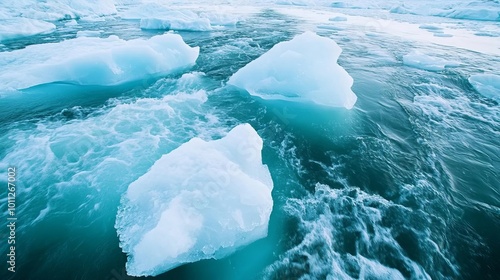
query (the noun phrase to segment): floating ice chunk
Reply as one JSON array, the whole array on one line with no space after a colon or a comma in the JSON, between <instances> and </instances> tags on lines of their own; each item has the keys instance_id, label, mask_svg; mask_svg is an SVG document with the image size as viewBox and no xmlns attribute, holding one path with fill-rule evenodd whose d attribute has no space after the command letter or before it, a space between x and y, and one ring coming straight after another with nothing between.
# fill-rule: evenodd
<instances>
[{"instance_id":1,"label":"floating ice chunk","mask_svg":"<svg viewBox=\"0 0 500 280\"><path fill-rule=\"evenodd\" d=\"M329 30L333 30L337 31L344 30L344 28L332 25L318 25L317 28L322 29Z\"/></svg>"},{"instance_id":2,"label":"floating ice chunk","mask_svg":"<svg viewBox=\"0 0 500 280\"><path fill-rule=\"evenodd\" d=\"M444 33L438 32L434 32L433 36L438 37L442 37L446 38L453 37L453 35L451 34Z\"/></svg>"},{"instance_id":3,"label":"floating ice chunk","mask_svg":"<svg viewBox=\"0 0 500 280\"><path fill-rule=\"evenodd\" d=\"M460 63L436 57L429 56L418 51L415 51L403 56L403 63L408 66L425 70L432 71L438 71L443 70L448 67L456 67L460 65Z\"/></svg>"},{"instance_id":4,"label":"floating ice chunk","mask_svg":"<svg viewBox=\"0 0 500 280\"><path fill-rule=\"evenodd\" d=\"M389 10L390 13L403 14L414 14L414 12L413 12L403 5L399 5L394 7Z\"/></svg>"},{"instance_id":5,"label":"floating ice chunk","mask_svg":"<svg viewBox=\"0 0 500 280\"><path fill-rule=\"evenodd\" d=\"M180 19L170 20L170 29L175 30L177 30L182 31L180 30L189 31L208 31L213 30L209 19L197 17L195 19L193 16L193 18L185 20L184 19Z\"/></svg>"},{"instance_id":6,"label":"floating ice chunk","mask_svg":"<svg viewBox=\"0 0 500 280\"><path fill-rule=\"evenodd\" d=\"M500 103L500 76L492 74L476 74L469 77L469 81L476 91L477 91L484 96L495 100Z\"/></svg>"},{"instance_id":7,"label":"floating ice chunk","mask_svg":"<svg viewBox=\"0 0 500 280\"><path fill-rule=\"evenodd\" d=\"M170 30L171 23L167 20L157 19L152 18L148 18L146 19L141 19L140 23L140 27L141 29L150 30Z\"/></svg>"},{"instance_id":8,"label":"floating ice chunk","mask_svg":"<svg viewBox=\"0 0 500 280\"><path fill-rule=\"evenodd\" d=\"M69 21L64 24L66 26L77 26L78 24L79 23L75 20L73 19Z\"/></svg>"},{"instance_id":9,"label":"floating ice chunk","mask_svg":"<svg viewBox=\"0 0 500 280\"><path fill-rule=\"evenodd\" d=\"M212 30L212 28L209 20L205 18L199 18L196 14L192 17L186 17L185 14L180 13L177 15L184 15L179 17L171 17L167 19L147 18L141 19L140 24L141 29L160 30L167 30L190 31L207 31Z\"/></svg>"},{"instance_id":10,"label":"floating ice chunk","mask_svg":"<svg viewBox=\"0 0 500 280\"><path fill-rule=\"evenodd\" d=\"M142 29L174 30L195 31L207 31L212 30L213 26L233 26L240 21L240 18L231 14L219 12L206 12L196 13L190 10L184 9L175 9L156 3L146 3L129 9L120 14L123 19L141 20L140 25Z\"/></svg>"},{"instance_id":11,"label":"floating ice chunk","mask_svg":"<svg viewBox=\"0 0 500 280\"><path fill-rule=\"evenodd\" d=\"M334 2L330 4L330 7L339 8L347 8L350 6L343 2Z\"/></svg>"},{"instance_id":12,"label":"floating ice chunk","mask_svg":"<svg viewBox=\"0 0 500 280\"><path fill-rule=\"evenodd\" d=\"M211 25L214 26L233 26L237 24L242 19L232 14L219 13L203 12L198 15L202 18L205 18L209 20Z\"/></svg>"},{"instance_id":13,"label":"floating ice chunk","mask_svg":"<svg viewBox=\"0 0 500 280\"><path fill-rule=\"evenodd\" d=\"M4 70L0 72L0 89L23 89L43 84L54 83L63 83L77 85L112 86L143 79L164 76L194 65L199 53L199 47L189 47L178 34L166 34L153 37L148 40L138 39L128 41L122 40L115 36L107 38L91 38L85 37L68 40L59 43L55 43L29 46L24 49L0 53L0 66Z\"/></svg>"},{"instance_id":14,"label":"floating ice chunk","mask_svg":"<svg viewBox=\"0 0 500 280\"><path fill-rule=\"evenodd\" d=\"M125 5L136 4L140 4L144 1L142 0L114 0L116 5Z\"/></svg>"},{"instance_id":15,"label":"floating ice chunk","mask_svg":"<svg viewBox=\"0 0 500 280\"><path fill-rule=\"evenodd\" d=\"M104 22L106 21L106 17L102 16L87 16L85 17L81 17L80 20L86 22L90 22L94 23L99 22Z\"/></svg>"},{"instance_id":16,"label":"floating ice chunk","mask_svg":"<svg viewBox=\"0 0 500 280\"><path fill-rule=\"evenodd\" d=\"M419 27L420 29L424 29L434 32L434 31L438 31L442 30L442 28L434 25L430 25L424 24L425 25L420 25Z\"/></svg>"},{"instance_id":17,"label":"floating ice chunk","mask_svg":"<svg viewBox=\"0 0 500 280\"><path fill-rule=\"evenodd\" d=\"M492 32L477 32L475 33L474 34L474 35L482 37L499 37L500 35L498 34L496 34Z\"/></svg>"},{"instance_id":18,"label":"floating ice chunk","mask_svg":"<svg viewBox=\"0 0 500 280\"><path fill-rule=\"evenodd\" d=\"M329 21L338 21L336 22L341 21L347 21L347 17L341 16L337 16L335 17L329 18Z\"/></svg>"},{"instance_id":19,"label":"floating ice chunk","mask_svg":"<svg viewBox=\"0 0 500 280\"><path fill-rule=\"evenodd\" d=\"M275 2L279 5L284 5L301 6L307 6L311 3L309 1L305 0L292 0L294 1L288 0L279 0Z\"/></svg>"},{"instance_id":20,"label":"floating ice chunk","mask_svg":"<svg viewBox=\"0 0 500 280\"><path fill-rule=\"evenodd\" d=\"M427 30L430 32L436 34L444 34L444 31L439 29L434 29L436 30Z\"/></svg>"},{"instance_id":21,"label":"floating ice chunk","mask_svg":"<svg viewBox=\"0 0 500 280\"><path fill-rule=\"evenodd\" d=\"M341 66L337 64L337 60L342 50L333 40L319 36L311 31L297 36L290 41L277 44L267 52L238 71L229 79L228 84L247 90L251 95L258 96L264 99L277 99L293 101L306 101L328 106L352 108L358 97L350 90L354 80Z\"/></svg>"},{"instance_id":22,"label":"floating ice chunk","mask_svg":"<svg viewBox=\"0 0 500 280\"><path fill-rule=\"evenodd\" d=\"M78 31L76 35L76 37L99 37L101 35L102 31L99 30L95 31L86 30L84 31Z\"/></svg>"},{"instance_id":23,"label":"floating ice chunk","mask_svg":"<svg viewBox=\"0 0 500 280\"><path fill-rule=\"evenodd\" d=\"M500 5L496 4L495 7L482 6L476 7L474 6L458 7L450 11L443 11L437 15L440 16L458 19L464 19L486 21L500 21ZM493 2L490 4L494 4Z\"/></svg>"},{"instance_id":24,"label":"floating ice chunk","mask_svg":"<svg viewBox=\"0 0 500 280\"><path fill-rule=\"evenodd\" d=\"M152 18L150 17L160 18L168 15L173 11L166 7L157 3L146 3L141 5L127 9L119 14L121 18L126 19L135 20L139 20L145 18Z\"/></svg>"},{"instance_id":25,"label":"floating ice chunk","mask_svg":"<svg viewBox=\"0 0 500 280\"><path fill-rule=\"evenodd\" d=\"M43 33L48 33L53 31L57 27L53 24L48 22L37 20L25 18L12 18L8 19L0 19L0 42L2 41L24 37L35 35Z\"/></svg>"},{"instance_id":26,"label":"floating ice chunk","mask_svg":"<svg viewBox=\"0 0 500 280\"><path fill-rule=\"evenodd\" d=\"M262 140L254 129L248 124L236 126L222 139L207 142L198 138L193 139L158 160L148 172L131 184L123 197L116 224L122 250L128 254L127 273L134 276L155 276L183 264L211 258L223 258L238 249L267 235L268 224L273 204L271 194L273 183L267 166L261 163Z\"/></svg>"},{"instance_id":27,"label":"floating ice chunk","mask_svg":"<svg viewBox=\"0 0 500 280\"><path fill-rule=\"evenodd\" d=\"M122 14L122 18L129 19L139 19L141 29L172 30L197 31L207 31L212 29L211 23L209 19L201 16L189 10L173 10L159 4L151 3L147 3L134 8L127 11Z\"/></svg>"}]
</instances>

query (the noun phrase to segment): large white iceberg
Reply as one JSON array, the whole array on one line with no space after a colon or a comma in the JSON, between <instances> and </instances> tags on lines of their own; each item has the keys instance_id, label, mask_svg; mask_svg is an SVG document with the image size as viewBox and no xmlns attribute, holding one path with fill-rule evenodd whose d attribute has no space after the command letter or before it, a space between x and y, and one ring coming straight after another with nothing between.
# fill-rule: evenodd
<instances>
[{"instance_id":1,"label":"large white iceberg","mask_svg":"<svg viewBox=\"0 0 500 280\"><path fill-rule=\"evenodd\" d=\"M247 123L234 128L222 139L207 142L198 138L194 138L158 160L148 172L131 184L122 199L122 203L117 216L116 226L121 248L128 256L126 267L128 275L138 276L157 275L183 264L205 259L225 257L239 248L267 235L268 224L273 204L271 194L273 183L267 166L261 163L262 140L254 129Z\"/></svg>"},{"instance_id":2,"label":"large white iceberg","mask_svg":"<svg viewBox=\"0 0 500 280\"><path fill-rule=\"evenodd\" d=\"M29 46L24 49L0 53L0 90L11 90L24 89L39 85L51 83L61 83L88 86L112 86L148 78L166 75L194 65L199 53L199 47L189 47L178 34L165 34L147 39L138 39L126 41L114 36L107 38L92 38L84 37L68 40L62 42Z\"/></svg>"},{"instance_id":3,"label":"large white iceberg","mask_svg":"<svg viewBox=\"0 0 500 280\"><path fill-rule=\"evenodd\" d=\"M492 74L476 74L469 77L469 81L476 91L477 91L484 96L495 100L500 103L500 76Z\"/></svg>"},{"instance_id":4,"label":"large white iceberg","mask_svg":"<svg viewBox=\"0 0 500 280\"><path fill-rule=\"evenodd\" d=\"M244 89L252 95L267 99L279 99L283 100L312 102L323 105L337 107L344 107L349 109L353 107L357 99L356 95L352 92L353 78L336 62L342 50L333 40L319 36L311 31L297 36L290 41L280 43L276 45L267 52L238 71L229 79L228 84Z\"/></svg>"},{"instance_id":5,"label":"large white iceberg","mask_svg":"<svg viewBox=\"0 0 500 280\"><path fill-rule=\"evenodd\" d=\"M237 16L225 13L207 11L198 13L187 9L179 9L157 3L144 3L144 4L128 8L120 14L121 18L132 20L140 20L140 25L141 29L191 31L210 31L216 26L233 26L240 20Z\"/></svg>"}]
</instances>

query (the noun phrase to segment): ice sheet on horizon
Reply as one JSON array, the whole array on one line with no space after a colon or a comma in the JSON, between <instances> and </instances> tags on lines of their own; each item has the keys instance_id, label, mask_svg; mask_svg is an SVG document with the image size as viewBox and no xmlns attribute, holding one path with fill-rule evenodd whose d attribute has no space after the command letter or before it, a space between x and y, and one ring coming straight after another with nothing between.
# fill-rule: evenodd
<instances>
[{"instance_id":1,"label":"ice sheet on horizon","mask_svg":"<svg viewBox=\"0 0 500 280\"><path fill-rule=\"evenodd\" d=\"M14 1L0 1L0 14L3 13L13 17L19 17L20 15L25 18L54 21L72 18L91 17L97 17L114 14L117 12L114 0L67 0L45 1L39 0L35 1L31 0L18 0Z\"/></svg>"}]
</instances>

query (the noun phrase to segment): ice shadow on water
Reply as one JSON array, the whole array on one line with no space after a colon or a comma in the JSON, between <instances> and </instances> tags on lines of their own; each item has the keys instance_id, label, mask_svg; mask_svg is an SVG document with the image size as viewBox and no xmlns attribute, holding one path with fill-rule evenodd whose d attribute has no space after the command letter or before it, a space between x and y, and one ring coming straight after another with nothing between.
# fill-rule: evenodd
<instances>
[{"instance_id":1,"label":"ice shadow on water","mask_svg":"<svg viewBox=\"0 0 500 280\"><path fill-rule=\"evenodd\" d=\"M35 86L15 92L5 94L5 96L0 96L0 105L3 109L0 112L0 124L5 124L25 119L32 118L42 117L58 113L65 109L71 108L75 106L88 107L93 107L102 105L109 99L132 94L139 91L146 89L158 81L158 77L150 77L138 81L130 82L118 85L108 86L86 85L79 85L71 83L59 82L49 83Z\"/></svg>"}]
</instances>

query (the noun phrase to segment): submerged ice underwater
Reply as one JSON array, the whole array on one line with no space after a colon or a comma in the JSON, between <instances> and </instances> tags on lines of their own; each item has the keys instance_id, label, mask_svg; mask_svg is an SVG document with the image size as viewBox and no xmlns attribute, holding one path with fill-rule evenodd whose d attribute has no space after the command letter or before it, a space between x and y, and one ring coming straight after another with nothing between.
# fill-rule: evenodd
<instances>
[{"instance_id":1,"label":"submerged ice underwater","mask_svg":"<svg viewBox=\"0 0 500 280\"><path fill-rule=\"evenodd\" d=\"M337 1L309 0L243 1L56 0L0 2L0 185L0 200L4 223L0 243L4 266L0 279L133 279L145 276L157 279L498 279L500 272L500 5L497 0L457 1Z\"/></svg>"}]
</instances>

